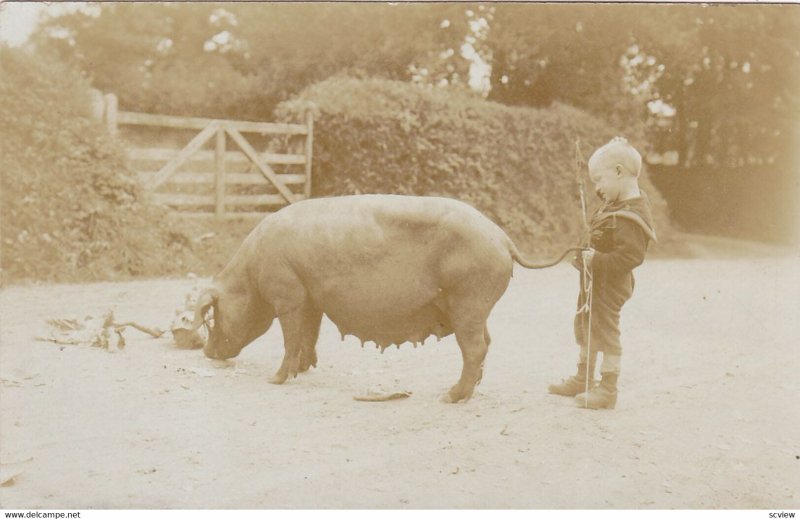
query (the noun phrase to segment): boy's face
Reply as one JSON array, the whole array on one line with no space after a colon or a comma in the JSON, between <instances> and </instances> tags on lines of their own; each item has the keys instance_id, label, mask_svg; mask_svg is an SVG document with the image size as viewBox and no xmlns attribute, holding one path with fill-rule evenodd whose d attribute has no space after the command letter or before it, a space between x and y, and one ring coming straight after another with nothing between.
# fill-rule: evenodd
<instances>
[{"instance_id":1,"label":"boy's face","mask_svg":"<svg viewBox=\"0 0 800 519\"><path fill-rule=\"evenodd\" d=\"M594 185L596 194L605 201L611 202L616 201L619 197L622 186L625 173L620 166L609 160L601 160L596 163L589 166L589 176Z\"/></svg>"}]
</instances>

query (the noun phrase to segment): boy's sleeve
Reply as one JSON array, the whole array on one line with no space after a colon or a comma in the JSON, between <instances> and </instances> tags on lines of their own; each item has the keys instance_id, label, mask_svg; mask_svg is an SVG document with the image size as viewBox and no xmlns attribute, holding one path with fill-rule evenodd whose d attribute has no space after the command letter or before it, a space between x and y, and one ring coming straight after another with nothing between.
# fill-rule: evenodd
<instances>
[{"instance_id":1,"label":"boy's sleeve","mask_svg":"<svg viewBox=\"0 0 800 519\"><path fill-rule=\"evenodd\" d=\"M636 223L625 218L616 218L615 241L615 247L609 252L605 253L597 251L592 260L592 270L599 274L623 274L631 271L644 261L649 238L641 227Z\"/></svg>"}]
</instances>

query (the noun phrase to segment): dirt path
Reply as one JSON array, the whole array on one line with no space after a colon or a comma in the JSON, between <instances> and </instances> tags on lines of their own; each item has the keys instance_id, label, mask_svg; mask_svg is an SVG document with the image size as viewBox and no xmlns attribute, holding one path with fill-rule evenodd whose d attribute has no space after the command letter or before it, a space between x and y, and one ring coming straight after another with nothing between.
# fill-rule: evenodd
<instances>
[{"instance_id":1,"label":"dirt path","mask_svg":"<svg viewBox=\"0 0 800 519\"><path fill-rule=\"evenodd\" d=\"M489 321L493 337L484 380L471 402L448 406L437 400L460 373L460 355L453 337L379 353L370 343L363 351L353 337L341 342L336 328L324 320L319 346L320 366L280 387L266 383L283 354L277 325L230 363L212 362L199 352L174 350L167 339L152 339L131 330L125 350L111 354L97 348L36 342L32 337L45 331L44 318L101 313L113 306L119 319L166 327L192 282L188 280L8 288L0 294L0 464L18 474L13 485L0 489L0 508L550 508L800 508L800 419L798 361L800 272L796 258L650 262L637 271L637 292L623 313L624 361L619 404L614 412L577 410L571 400L546 394L546 384L572 373L576 354L571 335L576 279L569 265L542 272L519 269ZM374 389L414 392L410 399L377 403L355 402L352 397Z\"/></svg>"}]
</instances>

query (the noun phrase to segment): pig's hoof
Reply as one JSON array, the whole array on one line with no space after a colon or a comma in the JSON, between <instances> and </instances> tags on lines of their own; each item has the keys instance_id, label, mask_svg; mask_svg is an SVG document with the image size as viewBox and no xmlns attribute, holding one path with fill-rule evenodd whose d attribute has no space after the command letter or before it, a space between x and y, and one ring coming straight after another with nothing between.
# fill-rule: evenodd
<instances>
[{"instance_id":1,"label":"pig's hoof","mask_svg":"<svg viewBox=\"0 0 800 519\"><path fill-rule=\"evenodd\" d=\"M312 367L316 367L317 363L317 357L315 351L304 351L300 353L298 368L298 372L301 373L308 371Z\"/></svg>"},{"instance_id":2,"label":"pig's hoof","mask_svg":"<svg viewBox=\"0 0 800 519\"><path fill-rule=\"evenodd\" d=\"M456 385L443 395L442 394L441 400L446 403L452 403L465 402L469 400L472 395L472 391L466 391L462 389Z\"/></svg>"},{"instance_id":3,"label":"pig's hoof","mask_svg":"<svg viewBox=\"0 0 800 519\"><path fill-rule=\"evenodd\" d=\"M282 384L286 381L287 377L287 374L285 373L278 372L269 379L269 383L278 385Z\"/></svg>"},{"instance_id":4,"label":"pig's hoof","mask_svg":"<svg viewBox=\"0 0 800 519\"><path fill-rule=\"evenodd\" d=\"M452 398L449 392L446 393L445 393L441 396L440 400L445 403L456 403L457 401L452 399Z\"/></svg>"}]
</instances>

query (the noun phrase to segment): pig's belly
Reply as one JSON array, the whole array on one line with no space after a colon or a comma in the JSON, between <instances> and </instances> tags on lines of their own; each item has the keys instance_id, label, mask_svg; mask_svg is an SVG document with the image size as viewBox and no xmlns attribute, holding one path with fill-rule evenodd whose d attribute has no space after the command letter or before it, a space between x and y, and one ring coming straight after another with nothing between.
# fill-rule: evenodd
<instances>
[{"instance_id":1,"label":"pig's belly","mask_svg":"<svg viewBox=\"0 0 800 519\"><path fill-rule=\"evenodd\" d=\"M364 310L357 314L339 309L331 309L324 312L339 329L342 335L353 335L359 338L362 342L373 341L378 345L383 347L404 342L422 342L432 335L438 338L451 334L452 330L449 320L443 311L436 304L431 303L413 310L397 309L393 312L380 312L372 310Z\"/></svg>"},{"instance_id":2,"label":"pig's belly","mask_svg":"<svg viewBox=\"0 0 800 519\"><path fill-rule=\"evenodd\" d=\"M431 335L442 337L452 333L452 327L446 312L446 306L442 291L421 278L389 279L372 279L350 280L340 286L332 284L322 293L316 305L337 325L342 335L353 335L364 341L373 341L381 346L411 342L421 342Z\"/></svg>"}]
</instances>

